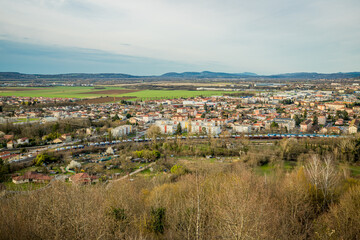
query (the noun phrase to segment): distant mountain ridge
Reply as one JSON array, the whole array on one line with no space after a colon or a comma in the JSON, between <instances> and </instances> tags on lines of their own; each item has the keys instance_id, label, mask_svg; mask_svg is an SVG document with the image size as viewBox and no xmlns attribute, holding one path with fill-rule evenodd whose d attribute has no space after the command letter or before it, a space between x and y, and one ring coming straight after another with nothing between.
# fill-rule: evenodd
<instances>
[{"instance_id":1,"label":"distant mountain ridge","mask_svg":"<svg viewBox=\"0 0 360 240\"><path fill-rule=\"evenodd\" d=\"M216 72L204 71L202 72L185 72L181 73L171 72L161 75L161 77L178 77L197 78L237 78L241 77L258 76L257 74L253 73L246 72L242 73L232 73Z\"/></svg>"},{"instance_id":2,"label":"distant mountain ridge","mask_svg":"<svg viewBox=\"0 0 360 240\"><path fill-rule=\"evenodd\" d=\"M184 79L209 79L224 78L235 79L239 78L260 79L339 79L356 78L360 77L360 72L334 73L325 73L308 72L290 73L270 75L259 75L250 72L236 73L214 72L208 71L204 71L202 72L185 72L181 73L173 72L166 73L158 76L137 76L128 74L116 73L78 73L56 74L27 74L16 72L0 72L0 80L25 80L36 79L59 80L92 79L136 79L140 78L165 79L169 78Z\"/></svg>"},{"instance_id":3,"label":"distant mountain ridge","mask_svg":"<svg viewBox=\"0 0 360 240\"><path fill-rule=\"evenodd\" d=\"M353 78L360 77L360 72L355 72L341 73L343 72L335 73L327 73L329 74L320 73L312 72L314 73L305 72L302 72L298 73L289 73L273 75L268 76L266 77L275 78L287 78L310 79L323 79L321 78L328 79L334 79L349 78Z\"/></svg>"},{"instance_id":4,"label":"distant mountain ridge","mask_svg":"<svg viewBox=\"0 0 360 240\"><path fill-rule=\"evenodd\" d=\"M0 80L8 78L13 79L89 79L93 78L102 79L126 78L138 78L138 76L135 76L127 74L115 73L98 73L94 74L82 73L78 73L56 74L26 74L15 72L0 72Z\"/></svg>"}]
</instances>

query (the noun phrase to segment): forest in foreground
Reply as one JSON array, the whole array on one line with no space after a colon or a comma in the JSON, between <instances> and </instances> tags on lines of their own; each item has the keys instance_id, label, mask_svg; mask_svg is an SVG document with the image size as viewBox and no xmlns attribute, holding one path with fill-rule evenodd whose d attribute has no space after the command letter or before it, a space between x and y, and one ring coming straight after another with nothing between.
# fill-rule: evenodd
<instances>
[{"instance_id":1,"label":"forest in foreground","mask_svg":"<svg viewBox=\"0 0 360 240\"><path fill-rule=\"evenodd\" d=\"M76 186L65 183L56 183L46 190L10 196L1 199L0 208L0 239L360 239L360 185L359 180L339 165L339 161L330 151L324 151L320 154L312 152L302 156L302 163L290 171L277 166L271 174L257 174L248 158L255 149L249 149L239 160L230 164L208 164L204 162L191 168L168 160L161 164L173 166L170 173L157 175L153 177L135 177L106 186L101 184L86 186ZM342 156L346 153L336 149L331 149ZM280 146L285 145L289 148L289 143L282 142ZM298 147L302 145L295 142L292 146Z\"/></svg>"}]
</instances>

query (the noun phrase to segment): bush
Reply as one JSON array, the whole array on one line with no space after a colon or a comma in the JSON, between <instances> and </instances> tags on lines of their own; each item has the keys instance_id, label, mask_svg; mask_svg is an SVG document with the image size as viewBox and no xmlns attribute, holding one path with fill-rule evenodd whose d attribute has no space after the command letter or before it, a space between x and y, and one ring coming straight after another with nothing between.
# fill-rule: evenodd
<instances>
[{"instance_id":1,"label":"bush","mask_svg":"<svg viewBox=\"0 0 360 240\"><path fill-rule=\"evenodd\" d=\"M170 171L171 173L179 176L182 175L186 174L187 171L185 167L181 165L177 164L173 166Z\"/></svg>"},{"instance_id":2,"label":"bush","mask_svg":"<svg viewBox=\"0 0 360 240\"><path fill-rule=\"evenodd\" d=\"M152 208L151 211L151 218L150 222L148 226L149 230L157 234L163 234L165 229L165 208L159 207L161 208Z\"/></svg>"},{"instance_id":3,"label":"bush","mask_svg":"<svg viewBox=\"0 0 360 240\"><path fill-rule=\"evenodd\" d=\"M338 205L332 205L329 210L329 212L324 215L317 221L316 228L316 236L320 239L360 239L360 211L359 213L360 205L360 185L356 185L358 186L353 187L346 193L342 196L340 200Z\"/></svg>"},{"instance_id":4,"label":"bush","mask_svg":"<svg viewBox=\"0 0 360 240\"><path fill-rule=\"evenodd\" d=\"M52 156L50 156L46 153L41 153L43 154L38 154L34 160L33 161L36 166L42 166L44 164L53 163L51 162L56 162L58 159L56 157Z\"/></svg>"},{"instance_id":5,"label":"bush","mask_svg":"<svg viewBox=\"0 0 360 240\"><path fill-rule=\"evenodd\" d=\"M115 220L119 221L123 221L127 219L126 212L125 214L125 209L121 208L112 208L111 214L115 219Z\"/></svg>"}]
</instances>

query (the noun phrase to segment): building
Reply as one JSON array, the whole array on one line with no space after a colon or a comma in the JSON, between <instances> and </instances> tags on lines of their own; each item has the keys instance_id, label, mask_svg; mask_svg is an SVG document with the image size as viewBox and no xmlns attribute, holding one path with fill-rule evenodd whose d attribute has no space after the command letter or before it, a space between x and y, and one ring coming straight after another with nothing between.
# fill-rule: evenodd
<instances>
[{"instance_id":1,"label":"building","mask_svg":"<svg viewBox=\"0 0 360 240\"><path fill-rule=\"evenodd\" d=\"M7 144L7 148L10 149L16 148L15 147L15 142L12 140L10 140Z\"/></svg>"},{"instance_id":2,"label":"building","mask_svg":"<svg viewBox=\"0 0 360 240\"><path fill-rule=\"evenodd\" d=\"M190 121L181 121L163 120L159 120L155 122L155 125L159 126L160 130L162 134L173 134L176 132L179 122L183 132L193 133L200 134L204 134L217 135L221 133L221 129L215 122L211 121L200 120Z\"/></svg>"},{"instance_id":3,"label":"building","mask_svg":"<svg viewBox=\"0 0 360 240\"><path fill-rule=\"evenodd\" d=\"M326 106L324 105L317 105L317 108L320 110L325 111L326 110Z\"/></svg>"},{"instance_id":4,"label":"building","mask_svg":"<svg viewBox=\"0 0 360 240\"><path fill-rule=\"evenodd\" d=\"M26 138L21 138L17 140L17 144L21 145L24 144L29 144L29 139L25 137Z\"/></svg>"},{"instance_id":5,"label":"building","mask_svg":"<svg viewBox=\"0 0 360 240\"><path fill-rule=\"evenodd\" d=\"M155 122L155 125L159 127L162 134L174 134L176 130L179 123L182 127L183 132L186 129L184 129L185 127L183 122L180 122L168 120L159 120Z\"/></svg>"},{"instance_id":6,"label":"building","mask_svg":"<svg viewBox=\"0 0 360 240\"><path fill-rule=\"evenodd\" d=\"M328 133L331 134L340 134L341 133L341 129L338 127L329 127L328 129Z\"/></svg>"},{"instance_id":7,"label":"building","mask_svg":"<svg viewBox=\"0 0 360 240\"><path fill-rule=\"evenodd\" d=\"M121 125L123 126L119 126L111 130L111 133L113 137L117 138L128 135L129 134L132 132L132 125Z\"/></svg>"},{"instance_id":8,"label":"building","mask_svg":"<svg viewBox=\"0 0 360 240\"><path fill-rule=\"evenodd\" d=\"M3 139L8 140L6 141L13 140L14 139L14 135L5 135L4 134Z\"/></svg>"},{"instance_id":9,"label":"building","mask_svg":"<svg viewBox=\"0 0 360 240\"><path fill-rule=\"evenodd\" d=\"M86 184L90 184L99 180L98 179L96 176L90 176L89 174L85 173L78 173L74 175L73 175L69 178L69 182L70 181L74 184L80 184L78 185Z\"/></svg>"},{"instance_id":10,"label":"building","mask_svg":"<svg viewBox=\"0 0 360 240\"><path fill-rule=\"evenodd\" d=\"M188 128L190 128L190 133L205 134L214 135L218 135L221 133L221 129L220 126L216 126L215 122L199 121L191 121Z\"/></svg>"},{"instance_id":11,"label":"building","mask_svg":"<svg viewBox=\"0 0 360 240\"><path fill-rule=\"evenodd\" d=\"M265 129L270 130L271 126L272 123L274 122L278 124L280 129L287 129L289 131L293 130L295 128L296 124L295 120L290 118L276 118L265 122Z\"/></svg>"},{"instance_id":12,"label":"building","mask_svg":"<svg viewBox=\"0 0 360 240\"><path fill-rule=\"evenodd\" d=\"M96 128L94 127L89 127L88 129L87 127L85 131L86 135L92 135L96 132Z\"/></svg>"},{"instance_id":13,"label":"building","mask_svg":"<svg viewBox=\"0 0 360 240\"><path fill-rule=\"evenodd\" d=\"M237 133L251 133L251 125L233 125L233 131Z\"/></svg>"},{"instance_id":14,"label":"building","mask_svg":"<svg viewBox=\"0 0 360 240\"><path fill-rule=\"evenodd\" d=\"M344 125L344 120L342 119L338 119L335 123L335 125L341 126Z\"/></svg>"},{"instance_id":15,"label":"building","mask_svg":"<svg viewBox=\"0 0 360 240\"><path fill-rule=\"evenodd\" d=\"M35 172L26 172L24 175L20 176L13 177L12 180L15 184L19 184L31 182L42 183L50 182L52 179L52 177L47 175Z\"/></svg>"},{"instance_id":16,"label":"building","mask_svg":"<svg viewBox=\"0 0 360 240\"><path fill-rule=\"evenodd\" d=\"M332 102L328 103L325 103L325 105L328 109L333 110L339 110L344 108L347 106L344 103Z\"/></svg>"},{"instance_id":17,"label":"building","mask_svg":"<svg viewBox=\"0 0 360 240\"><path fill-rule=\"evenodd\" d=\"M310 119L303 121L300 125L300 131L303 132L307 132L311 130L312 126L312 121Z\"/></svg>"},{"instance_id":18,"label":"building","mask_svg":"<svg viewBox=\"0 0 360 240\"><path fill-rule=\"evenodd\" d=\"M348 130L349 134L354 134L358 132L359 126L360 121L357 119L355 119L350 122Z\"/></svg>"},{"instance_id":19,"label":"building","mask_svg":"<svg viewBox=\"0 0 360 240\"><path fill-rule=\"evenodd\" d=\"M72 138L71 134L67 133L69 134L64 134L60 136L65 140L65 142L69 142L72 141Z\"/></svg>"},{"instance_id":20,"label":"building","mask_svg":"<svg viewBox=\"0 0 360 240\"><path fill-rule=\"evenodd\" d=\"M325 126L326 124L326 116L324 115L322 115L318 117L318 124L321 125Z\"/></svg>"},{"instance_id":21,"label":"building","mask_svg":"<svg viewBox=\"0 0 360 240\"><path fill-rule=\"evenodd\" d=\"M55 144L64 143L65 141L65 139L61 137L54 139L53 142Z\"/></svg>"}]
</instances>

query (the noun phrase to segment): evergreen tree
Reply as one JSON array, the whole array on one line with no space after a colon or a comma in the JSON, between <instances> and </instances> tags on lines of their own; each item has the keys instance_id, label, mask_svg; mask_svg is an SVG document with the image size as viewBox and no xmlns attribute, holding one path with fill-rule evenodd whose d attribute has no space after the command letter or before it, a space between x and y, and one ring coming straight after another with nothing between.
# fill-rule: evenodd
<instances>
[{"instance_id":1,"label":"evergreen tree","mask_svg":"<svg viewBox=\"0 0 360 240\"><path fill-rule=\"evenodd\" d=\"M117 115L119 114L115 114L115 115L112 119L112 121L115 121L120 120L119 116Z\"/></svg>"},{"instance_id":2,"label":"evergreen tree","mask_svg":"<svg viewBox=\"0 0 360 240\"><path fill-rule=\"evenodd\" d=\"M181 135L182 133L182 129L180 123L178 123L177 128L175 134L177 135Z\"/></svg>"},{"instance_id":3,"label":"evergreen tree","mask_svg":"<svg viewBox=\"0 0 360 240\"><path fill-rule=\"evenodd\" d=\"M304 119L308 118L307 117L307 110L305 109L303 116Z\"/></svg>"},{"instance_id":4,"label":"evergreen tree","mask_svg":"<svg viewBox=\"0 0 360 240\"><path fill-rule=\"evenodd\" d=\"M270 126L272 129L277 128L279 128L279 124L275 122L272 122Z\"/></svg>"},{"instance_id":5,"label":"evergreen tree","mask_svg":"<svg viewBox=\"0 0 360 240\"><path fill-rule=\"evenodd\" d=\"M313 125L317 125L318 123L318 119L317 115L314 115L313 120Z\"/></svg>"},{"instance_id":6,"label":"evergreen tree","mask_svg":"<svg viewBox=\"0 0 360 240\"><path fill-rule=\"evenodd\" d=\"M295 115L294 118L296 125L299 126L302 121L301 117L300 119L298 115Z\"/></svg>"}]
</instances>

